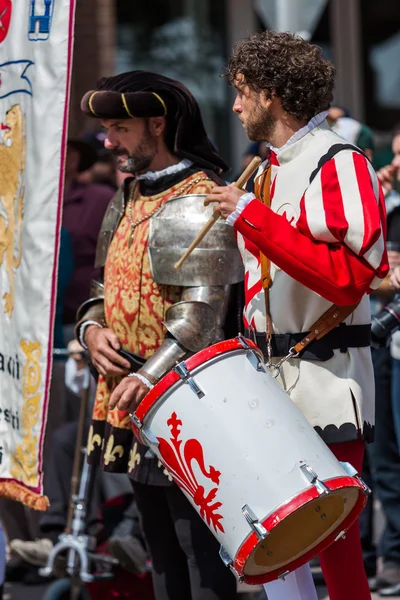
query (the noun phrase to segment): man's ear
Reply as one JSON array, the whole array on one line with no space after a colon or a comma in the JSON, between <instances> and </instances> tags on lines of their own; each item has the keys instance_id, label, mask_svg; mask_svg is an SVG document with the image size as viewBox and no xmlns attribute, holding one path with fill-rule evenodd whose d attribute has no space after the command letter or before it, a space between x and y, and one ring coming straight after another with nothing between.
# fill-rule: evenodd
<instances>
[{"instance_id":1,"label":"man's ear","mask_svg":"<svg viewBox=\"0 0 400 600\"><path fill-rule=\"evenodd\" d=\"M151 117L149 120L149 126L151 134L155 137L159 137L162 136L165 130L166 126L166 120L164 116L159 116L161 117Z\"/></svg>"},{"instance_id":2,"label":"man's ear","mask_svg":"<svg viewBox=\"0 0 400 600\"><path fill-rule=\"evenodd\" d=\"M261 91L259 97L260 103L263 108L269 109L271 106L275 97L274 93L272 93L268 95L265 91Z\"/></svg>"}]
</instances>

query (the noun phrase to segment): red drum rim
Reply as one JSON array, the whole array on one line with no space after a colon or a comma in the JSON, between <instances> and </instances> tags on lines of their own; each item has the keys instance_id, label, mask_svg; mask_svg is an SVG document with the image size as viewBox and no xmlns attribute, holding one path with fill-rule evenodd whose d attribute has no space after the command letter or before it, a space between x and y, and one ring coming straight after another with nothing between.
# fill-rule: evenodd
<instances>
[{"instance_id":1,"label":"red drum rim","mask_svg":"<svg viewBox=\"0 0 400 600\"><path fill-rule=\"evenodd\" d=\"M226 353L240 349L246 351L246 349L238 338L222 341L204 349L195 354L184 361L189 371L194 369L212 359ZM152 388L139 405L134 414L139 420L142 423L150 410L164 393L177 382L182 380L173 370L166 375ZM260 352L260 350L252 340L245 338L241 339L247 344L251 350L256 350ZM134 433L140 440L140 435L138 427L133 424L132 427Z\"/></svg>"},{"instance_id":2,"label":"red drum rim","mask_svg":"<svg viewBox=\"0 0 400 600\"><path fill-rule=\"evenodd\" d=\"M350 487L359 488L360 493L353 509L336 529L315 547L294 561L280 568L265 574L255 575L245 575L244 571L247 559L259 543L256 533L252 532L239 549L236 555L233 566L239 576L244 576L244 582L253 585L265 584L277 579L282 573L287 571L291 572L308 562L333 543L339 532L348 529L360 515L367 501L363 486L358 479L348 476L324 480L324 484L332 491ZM311 487L280 507L261 523L269 532L284 519L309 502L318 498L319 494L315 487Z\"/></svg>"}]
</instances>

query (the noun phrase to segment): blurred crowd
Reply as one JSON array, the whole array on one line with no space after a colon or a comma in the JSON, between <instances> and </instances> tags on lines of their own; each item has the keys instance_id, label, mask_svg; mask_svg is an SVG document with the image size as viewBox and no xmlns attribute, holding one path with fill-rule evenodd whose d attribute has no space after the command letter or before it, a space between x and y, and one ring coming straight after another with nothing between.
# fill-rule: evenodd
<instances>
[{"instance_id":1,"label":"blurred crowd","mask_svg":"<svg viewBox=\"0 0 400 600\"><path fill-rule=\"evenodd\" d=\"M102 133L68 140L65 180L63 213L58 270L58 289L54 335L54 358L47 430L44 449L44 487L51 504L47 513L39 514L13 501L0 498L0 515L8 542L8 558L5 581L33 584L44 581L38 570L45 565L54 546L67 525L76 438L77 434L83 373L87 367L81 347L73 341L76 310L90 295L90 283L99 276L94 266L97 240L103 218L111 199L125 176L117 170L112 156L103 148ZM379 589L382 596L400 595L400 331L392 330L372 348L376 385L376 418L375 441L367 449L363 476L373 491L361 519L361 526L365 565L372 589ZM87 516L89 530L96 536L98 542L129 571L142 575L149 567L145 544L140 529L128 476L101 472L95 475ZM372 316L380 315L400 291L400 126L393 130L390 162L377 170L385 197L387 213L387 237L391 272L383 286L371 297ZM332 106L328 116L329 125L346 141L359 147L377 168L373 131L365 125L353 119L345 107ZM242 167L246 167L254 156L267 157L267 144L254 142L245 150ZM374 499L379 499L385 518L385 527L376 546ZM90 401L85 421L85 438L89 435ZM58 564L55 569L62 575L66 564ZM91 394L92 400L96 382L92 378ZM69 347L70 353L65 355L59 351ZM110 503L118 510L106 510ZM251 180L247 189L253 189Z\"/></svg>"}]
</instances>

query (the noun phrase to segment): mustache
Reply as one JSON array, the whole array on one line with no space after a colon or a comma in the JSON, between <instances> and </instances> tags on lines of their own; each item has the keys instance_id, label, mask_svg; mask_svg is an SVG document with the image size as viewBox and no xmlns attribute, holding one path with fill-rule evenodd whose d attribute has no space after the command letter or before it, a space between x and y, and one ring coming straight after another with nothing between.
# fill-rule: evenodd
<instances>
[{"instance_id":1,"label":"mustache","mask_svg":"<svg viewBox=\"0 0 400 600\"><path fill-rule=\"evenodd\" d=\"M129 157L129 153L126 149L122 147L118 147L113 150L112 151L113 156L117 156L116 157L125 155Z\"/></svg>"}]
</instances>

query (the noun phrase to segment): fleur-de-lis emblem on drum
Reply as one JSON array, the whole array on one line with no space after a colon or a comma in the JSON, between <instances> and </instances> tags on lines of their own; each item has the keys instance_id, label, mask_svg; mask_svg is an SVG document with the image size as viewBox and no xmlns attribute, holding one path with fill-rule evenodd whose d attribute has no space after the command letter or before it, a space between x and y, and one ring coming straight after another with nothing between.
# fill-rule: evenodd
<instances>
[{"instance_id":1,"label":"fleur-de-lis emblem on drum","mask_svg":"<svg viewBox=\"0 0 400 600\"><path fill-rule=\"evenodd\" d=\"M192 438L183 443L179 438L181 431L182 422L174 411L167 422L171 432L171 437L169 441L162 438L157 438L159 443L158 449L163 463L168 470L179 487L192 497L194 502L200 508L200 516L217 531L225 532L220 520L224 517L217 512L223 503L217 501L213 503L218 491L221 473L211 466L207 469L205 465L203 448L199 441ZM198 483L192 467L193 460L197 463L204 477L212 481L216 486L206 494L203 486Z\"/></svg>"}]
</instances>

